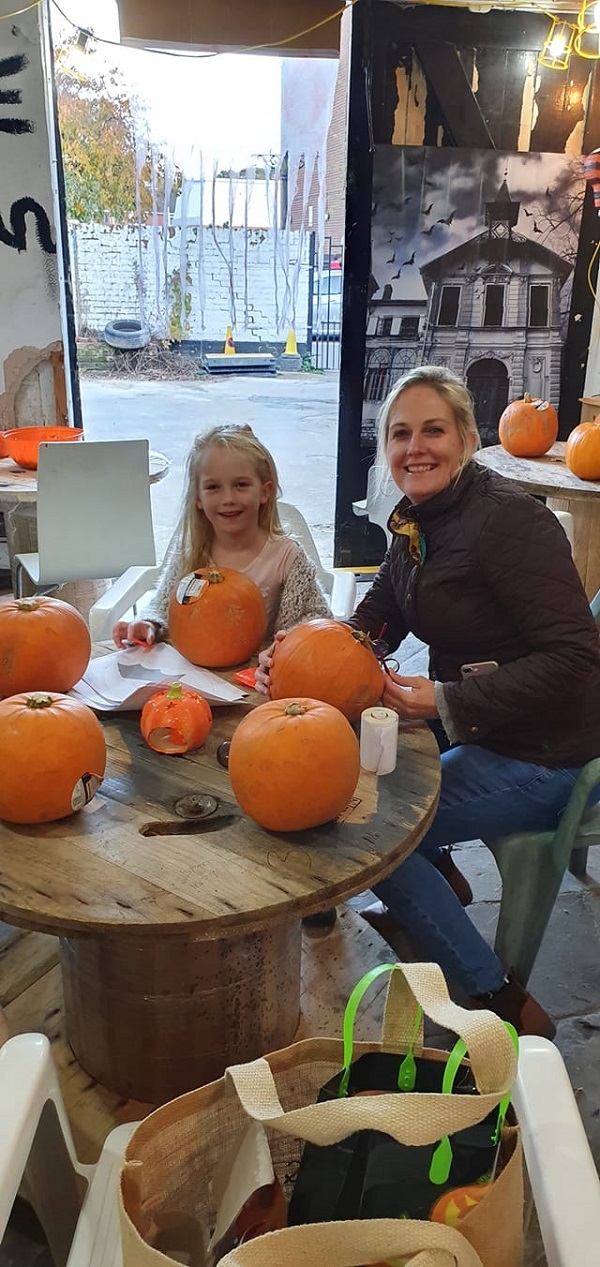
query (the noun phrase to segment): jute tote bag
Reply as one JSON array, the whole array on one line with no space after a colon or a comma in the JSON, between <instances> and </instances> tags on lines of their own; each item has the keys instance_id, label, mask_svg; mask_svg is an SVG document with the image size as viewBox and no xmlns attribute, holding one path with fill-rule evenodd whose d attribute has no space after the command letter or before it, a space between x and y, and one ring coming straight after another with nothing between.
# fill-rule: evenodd
<instances>
[{"instance_id":1,"label":"jute tote bag","mask_svg":"<svg viewBox=\"0 0 600 1267\"><path fill-rule=\"evenodd\" d=\"M422 1221L364 1220L358 1221L318 1224L286 1229L268 1234L238 1247L221 1260L221 1267L361 1267L371 1263L381 1267L388 1262L396 1267L469 1267L482 1267L481 1259L466 1239L454 1229Z\"/></svg>"},{"instance_id":2,"label":"jute tote bag","mask_svg":"<svg viewBox=\"0 0 600 1267\"><path fill-rule=\"evenodd\" d=\"M380 1131L406 1145L433 1144L479 1122L508 1098L516 1073L516 1050L505 1026L492 1012L462 1010L450 1000L442 972L436 964L395 964L371 972L391 971L381 1042L354 1044L353 1059L372 1051L414 1054L445 1063L449 1053L423 1047L422 1012L437 1025L458 1034L468 1049L476 1095L448 1095L404 1092L338 1099L315 1104L320 1089L342 1070L347 1055L342 1039L308 1039L257 1061L229 1068L221 1079L162 1106L142 1122L129 1141L121 1176L120 1207L124 1267L164 1267L177 1261L200 1267L211 1260L204 1255L215 1224L224 1175L234 1162L252 1125L257 1143L256 1184L265 1183L261 1139L269 1143L269 1163L289 1200L305 1142L330 1145L359 1131ZM460 1220L460 1235L476 1252L484 1267L519 1267L522 1247L522 1158L518 1128L503 1129L497 1174L482 1200ZM167 1233L170 1227L183 1233L188 1257L178 1255ZM285 1231L306 1235L308 1226ZM422 1221L418 1227L429 1231L435 1225ZM332 1236L344 1223L329 1224ZM324 1267L333 1267L333 1258L323 1257ZM377 1256L355 1261L379 1262ZM265 1248L269 1236L257 1240ZM389 1220L368 1220L370 1226Z\"/></svg>"}]
</instances>

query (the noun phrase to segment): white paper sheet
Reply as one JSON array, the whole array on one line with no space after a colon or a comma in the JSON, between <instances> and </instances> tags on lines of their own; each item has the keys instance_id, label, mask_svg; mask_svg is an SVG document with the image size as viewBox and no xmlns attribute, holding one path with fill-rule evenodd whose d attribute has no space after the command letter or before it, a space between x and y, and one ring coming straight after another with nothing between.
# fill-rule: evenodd
<instances>
[{"instance_id":1,"label":"white paper sheet","mask_svg":"<svg viewBox=\"0 0 600 1267\"><path fill-rule=\"evenodd\" d=\"M97 711L120 711L141 709L148 698L167 682L179 681L197 690L212 705L235 703L245 698L245 692L225 681L210 671L190 664L172 647L164 642L148 650L137 647L92 659L84 675L68 694Z\"/></svg>"}]
</instances>

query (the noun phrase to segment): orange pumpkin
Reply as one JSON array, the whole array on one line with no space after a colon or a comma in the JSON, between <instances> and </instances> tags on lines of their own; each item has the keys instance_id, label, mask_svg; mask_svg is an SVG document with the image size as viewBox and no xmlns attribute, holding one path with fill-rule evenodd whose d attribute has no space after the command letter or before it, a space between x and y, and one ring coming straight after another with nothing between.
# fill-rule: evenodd
<instances>
[{"instance_id":1,"label":"orange pumpkin","mask_svg":"<svg viewBox=\"0 0 600 1267\"><path fill-rule=\"evenodd\" d=\"M499 422L499 436L500 442L507 452L516 457L536 457L544 455L556 441L558 433L558 417L555 409L549 402L531 398L530 393L525 393L524 397L509 404L502 413Z\"/></svg>"},{"instance_id":2,"label":"orange pumpkin","mask_svg":"<svg viewBox=\"0 0 600 1267\"><path fill-rule=\"evenodd\" d=\"M431 1210L430 1220L455 1227L460 1219L471 1212L474 1207L487 1195L489 1188L489 1183L477 1183L448 1190L440 1197Z\"/></svg>"},{"instance_id":3,"label":"orange pumpkin","mask_svg":"<svg viewBox=\"0 0 600 1267\"><path fill-rule=\"evenodd\" d=\"M28 692L0 701L0 818L9 822L34 824L61 819L82 808L93 796L103 779L106 763L106 745L102 727L90 709L78 701L57 693Z\"/></svg>"},{"instance_id":4,"label":"orange pumpkin","mask_svg":"<svg viewBox=\"0 0 600 1267\"><path fill-rule=\"evenodd\" d=\"M179 754L200 748L211 729L213 720L210 706L200 693L176 681L153 694L143 707L140 722L141 733L149 746L158 753Z\"/></svg>"},{"instance_id":5,"label":"orange pumpkin","mask_svg":"<svg viewBox=\"0 0 600 1267\"><path fill-rule=\"evenodd\" d=\"M91 651L90 635L83 617L71 605L51 597L35 596L21 599L8 598L0 601L0 697L10 696L24 691L47 691L66 692L81 678L89 662Z\"/></svg>"},{"instance_id":6,"label":"orange pumpkin","mask_svg":"<svg viewBox=\"0 0 600 1267\"><path fill-rule=\"evenodd\" d=\"M258 706L244 718L235 731L231 740L228 769L233 790L242 809L259 824L269 830L280 832L305 830L333 819L346 807L354 792L360 771L359 744L350 724L337 709L312 698L276 699Z\"/></svg>"},{"instance_id":7,"label":"orange pumpkin","mask_svg":"<svg viewBox=\"0 0 600 1267\"><path fill-rule=\"evenodd\" d=\"M351 721L358 719L363 710L373 706L380 700L384 688L381 668L374 654L368 636L345 625L330 619L315 619L295 627L275 647L271 672L270 694L273 699L301 695L319 699L337 708Z\"/></svg>"},{"instance_id":8,"label":"orange pumpkin","mask_svg":"<svg viewBox=\"0 0 600 1267\"><path fill-rule=\"evenodd\" d=\"M600 415L592 421L580 423L570 434L567 441L565 452L565 461L568 468L574 475L584 480L600 480Z\"/></svg>"},{"instance_id":9,"label":"orange pumpkin","mask_svg":"<svg viewBox=\"0 0 600 1267\"><path fill-rule=\"evenodd\" d=\"M264 600L257 586L247 577L233 569L206 567L197 570L180 581L170 601L168 617L170 639L178 651L192 663L206 667L224 668L238 664L246 660L256 652L265 635L267 627L267 612Z\"/></svg>"}]
</instances>

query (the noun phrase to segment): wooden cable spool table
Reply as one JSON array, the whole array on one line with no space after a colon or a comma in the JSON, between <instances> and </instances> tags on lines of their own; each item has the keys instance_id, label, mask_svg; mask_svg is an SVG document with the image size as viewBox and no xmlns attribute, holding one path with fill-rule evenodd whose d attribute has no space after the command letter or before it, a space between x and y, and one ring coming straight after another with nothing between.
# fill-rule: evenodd
<instances>
[{"instance_id":1,"label":"wooden cable spool table","mask_svg":"<svg viewBox=\"0 0 600 1267\"><path fill-rule=\"evenodd\" d=\"M574 537L573 558L586 592L587 598L591 600L600 587L600 481L582 480L568 470L564 457L566 442L556 442L542 458L520 458L512 456L500 445L488 447L476 452L474 456L477 462L507 479L525 491L544 496L549 509L570 512L574 522Z\"/></svg>"},{"instance_id":2,"label":"wooden cable spool table","mask_svg":"<svg viewBox=\"0 0 600 1267\"><path fill-rule=\"evenodd\" d=\"M340 819L309 831L280 835L263 830L244 815L234 798L227 773L216 760L217 749L248 710L262 700L254 693L248 702L214 709L214 727L202 749L185 756L161 756L148 749L139 732L139 714L113 714L103 719L108 749L107 773L99 793L78 815L53 823L35 826L0 824L0 915L17 926L59 934L67 1035L78 1061L97 1081L125 1096L157 1104L220 1076L227 1065L251 1059L292 1042L300 1013L301 917L364 890L393 870L417 845L434 816L439 792L440 766L437 745L426 724L401 725L397 770L381 778L362 772L353 801ZM200 796L218 799L213 815L195 822L180 798Z\"/></svg>"}]
</instances>

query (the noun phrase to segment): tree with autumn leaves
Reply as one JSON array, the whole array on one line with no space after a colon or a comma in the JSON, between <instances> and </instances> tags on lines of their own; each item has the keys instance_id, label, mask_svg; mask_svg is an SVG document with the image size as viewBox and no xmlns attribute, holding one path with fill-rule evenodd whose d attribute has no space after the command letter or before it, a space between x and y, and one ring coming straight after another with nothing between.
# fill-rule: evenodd
<instances>
[{"instance_id":1,"label":"tree with autumn leaves","mask_svg":"<svg viewBox=\"0 0 600 1267\"><path fill-rule=\"evenodd\" d=\"M120 73L112 70L108 76L76 77L68 70L58 47L55 60L55 81L64 172L67 217L87 223L101 223L107 213L116 223L126 223L137 219L136 176L136 137L132 105ZM155 179L155 205L153 209L149 146L140 175L139 194L142 220L146 220L154 210L161 209L164 192L164 167L161 161Z\"/></svg>"}]
</instances>

